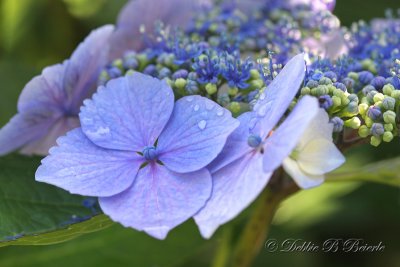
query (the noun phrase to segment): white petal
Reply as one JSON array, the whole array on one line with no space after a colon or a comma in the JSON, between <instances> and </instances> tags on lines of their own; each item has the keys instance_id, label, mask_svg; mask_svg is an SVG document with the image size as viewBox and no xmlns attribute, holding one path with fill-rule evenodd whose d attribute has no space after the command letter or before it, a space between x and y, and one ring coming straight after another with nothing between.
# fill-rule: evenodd
<instances>
[{"instance_id":1,"label":"white petal","mask_svg":"<svg viewBox=\"0 0 400 267\"><path fill-rule=\"evenodd\" d=\"M345 162L345 158L337 148L331 141L324 139L315 139L307 144L300 152L299 157L297 161L300 168L304 171L313 175L322 175L331 171L337 168Z\"/></svg>"},{"instance_id":2,"label":"white petal","mask_svg":"<svg viewBox=\"0 0 400 267\"><path fill-rule=\"evenodd\" d=\"M314 187L321 185L324 181L324 176L322 175L311 175L304 172L300 169L296 161L293 160L289 158L286 158L283 163L283 167L285 171L289 174L299 187L306 189Z\"/></svg>"},{"instance_id":3,"label":"white petal","mask_svg":"<svg viewBox=\"0 0 400 267\"><path fill-rule=\"evenodd\" d=\"M320 108L319 111L309 124L300 141L298 145L298 149L301 150L310 142L317 139L324 139L332 142L333 124L329 122L329 117L326 111Z\"/></svg>"}]
</instances>

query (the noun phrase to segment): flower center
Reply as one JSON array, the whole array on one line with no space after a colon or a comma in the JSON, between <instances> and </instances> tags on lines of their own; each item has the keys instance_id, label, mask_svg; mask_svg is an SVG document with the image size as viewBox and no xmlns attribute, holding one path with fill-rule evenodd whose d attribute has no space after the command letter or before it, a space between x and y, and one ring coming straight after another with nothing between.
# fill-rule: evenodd
<instances>
[{"instance_id":1,"label":"flower center","mask_svg":"<svg viewBox=\"0 0 400 267\"><path fill-rule=\"evenodd\" d=\"M260 136L259 135L255 135L253 134L249 136L247 141L249 146L255 148L259 147L260 143L261 145L262 140Z\"/></svg>"},{"instance_id":2,"label":"flower center","mask_svg":"<svg viewBox=\"0 0 400 267\"><path fill-rule=\"evenodd\" d=\"M157 158L158 154L156 148L157 147L151 146L146 146L143 150L143 152L142 152L145 159L149 161L154 160Z\"/></svg>"}]
</instances>

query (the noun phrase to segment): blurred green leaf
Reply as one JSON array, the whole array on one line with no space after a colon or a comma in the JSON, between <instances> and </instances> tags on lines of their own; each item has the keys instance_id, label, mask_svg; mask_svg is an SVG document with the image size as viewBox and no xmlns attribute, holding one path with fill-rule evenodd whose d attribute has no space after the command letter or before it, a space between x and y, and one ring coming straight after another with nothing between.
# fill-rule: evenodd
<instances>
[{"instance_id":1,"label":"blurred green leaf","mask_svg":"<svg viewBox=\"0 0 400 267\"><path fill-rule=\"evenodd\" d=\"M70 240L75 238L80 235L97 231L107 228L115 223L102 213L101 215L97 215L87 220L82 222L69 225L68 227L60 230L55 231L42 234L22 237L17 239L13 241L4 242L0 242L0 247L11 245L46 245L55 244Z\"/></svg>"},{"instance_id":2,"label":"blurred green leaf","mask_svg":"<svg viewBox=\"0 0 400 267\"><path fill-rule=\"evenodd\" d=\"M333 181L331 182L342 181L366 181L380 183L388 185L400 187L400 156L395 158L389 159L369 164L351 171L339 171L331 173L327 175L327 181Z\"/></svg>"},{"instance_id":3,"label":"blurred green leaf","mask_svg":"<svg viewBox=\"0 0 400 267\"><path fill-rule=\"evenodd\" d=\"M84 207L83 202L85 198L81 196L73 195L56 187L35 181L34 174L36 169L39 165L40 159L36 157L33 158L16 155L5 156L0 158L0 239L4 242L1 246L16 244L19 238L24 237L24 242L33 244L39 240L41 244L45 243L47 237L49 243L61 242L72 238L72 235L64 233L66 231L54 232L54 231L67 228L72 224L91 218L96 211L89 208ZM97 223L92 221L90 230L86 229L89 224L84 224L82 229L75 226L72 232L76 235L86 232L104 228L105 221ZM49 232L53 232L42 239L39 237L28 238L28 236L44 234Z\"/></svg>"},{"instance_id":4,"label":"blurred green leaf","mask_svg":"<svg viewBox=\"0 0 400 267\"><path fill-rule=\"evenodd\" d=\"M101 9L105 2L104 0L64 0L64 1L67 5L69 12L73 15L79 18L83 18L91 16L95 14Z\"/></svg>"},{"instance_id":5,"label":"blurred green leaf","mask_svg":"<svg viewBox=\"0 0 400 267\"><path fill-rule=\"evenodd\" d=\"M17 99L25 84L35 75L36 71L34 68L19 64L15 62L10 62L4 61L0 63L0 79L1 83L0 112L0 127L1 127L10 120L10 119L16 112L17 108Z\"/></svg>"},{"instance_id":6,"label":"blurred green leaf","mask_svg":"<svg viewBox=\"0 0 400 267\"><path fill-rule=\"evenodd\" d=\"M28 16L33 6L37 6L44 1L28 0L21 0L17 1L13 0L2 0L1 5L1 11L0 21L2 38L5 50L10 50L18 41L20 37L24 35L24 34L28 28L27 25Z\"/></svg>"},{"instance_id":7,"label":"blurred green leaf","mask_svg":"<svg viewBox=\"0 0 400 267\"><path fill-rule=\"evenodd\" d=\"M214 241L206 241L201 238L192 220L172 231L168 236L166 240L161 241L153 238L143 233L117 225L102 231L82 236L72 241L52 246L16 247L9 247L0 249L0 267L27 267L32 266L51 267L55 266L60 267L89 267L130 266L151 267L162 266L164 267L193 266L185 264L189 259L208 248L214 246ZM207 255L203 255L208 260Z\"/></svg>"}]
</instances>

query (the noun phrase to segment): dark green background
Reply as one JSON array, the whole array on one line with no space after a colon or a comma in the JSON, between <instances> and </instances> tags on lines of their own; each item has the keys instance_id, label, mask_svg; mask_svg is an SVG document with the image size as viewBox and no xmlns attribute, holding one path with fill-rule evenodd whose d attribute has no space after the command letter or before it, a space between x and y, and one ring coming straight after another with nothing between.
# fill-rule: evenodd
<instances>
[{"instance_id":1,"label":"dark green background","mask_svg":"<svg viewBox=\"0 0 400 267\"><path fill-rule=\"evenodd\" d=\"M340 266L344 267L361 266L385 266L396 267L400 266L400 241L398 241L400 224L400 192L398 188L372 184L327 184L317 189L306 191L285 203L275 219L271 237L282 241L288 238L301 238L320 246L324 240L331 238L362 238L369 244L383 243L386 247L383 253L269 253L263 249L254 266ZM107 23L113 23L125 0L0 0L0 124L3 125L15 113L18 94L25 84L45 66L59 62L68 57L79 42L94 28ZM104 231L90 234L62 244L39 247L9 247L0 249L0 267L49 266L99 267L106 266L137 266L144 267L167 266L208 266L219 241L220 232L210 241L204 241L200 237L192 221L173 231L167 241L157 241L141 233L116 225ZM386 8L400 8L400 0L338 0L336 12L344 25L349 25L352 21L382 17ZM396 139L393 144L377 150L370 148L362 152L377 158L399 154L400 142ZM239 218L231 226L240 229L244 219Z\"/></svg>"}]
</instances>

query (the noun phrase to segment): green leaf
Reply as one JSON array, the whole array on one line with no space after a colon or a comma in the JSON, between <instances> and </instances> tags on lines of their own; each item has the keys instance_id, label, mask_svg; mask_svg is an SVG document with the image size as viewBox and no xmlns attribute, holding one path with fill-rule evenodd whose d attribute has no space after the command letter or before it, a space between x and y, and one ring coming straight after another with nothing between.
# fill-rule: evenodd
<instances>
[{"instance_id":1,"label":"green leaf","mask_svg":"<svg viewBox=\"0 0 400 267\"><path fill-rule=\"evenodd\" d=\"M32 247L20 246L13 246L0 249L0 267L28 267L32 266L51 267L55 266L60 267L68 267L73 266L80 267L97 266L95 267L124 266L131 266L150 267L161 266L165 267L190 266L194 265L187 262L192 258L196 256L196 260L203 260L206 262L199 266L208 266L210 261L215 247L216 239L210 241L202 239L193 221L189 221L170 232L166 240L161 241L153 238L142 232L136 231L130 228L125 228L116 224L103 231L85 235L69 242L51 246L36 246ZM198 257L201 253L202 257Z\"/></svg>"},{"instance_id":2,"label":"green leaf","mask_svg":"<svg viewBox=\"0 0 400 267\"><path fill-rule=\"evenodd\" d=\"M336 172L331 173L327 175L327 181L335 182L338 181L366 181L380 183L388 185L400 187L400 157L394 157L396 158L389 159L368 164L364 166L348 171L340 171L340 169Z\"/></svg>"},{"instance_id":3,"label":"green leaf","mask_svg":"<svg viewBox=\"0 0 400 267\"><path fill-rule=\"evenodd\" d=\"M63 190L47 184L36 182L34 178L35 171L39 165L40 159L36 157L31 158L17 155L12 155L4 157L0 157L0 236L1 246L17 244L38 244L55 243L70 239L83 233L96 230L101 229L110 224L105 218L101 217L85 222L98 212L95 207L91 208L87 208L83 204L85 197L70 194Z\"/></svg>"}]
</instances>

